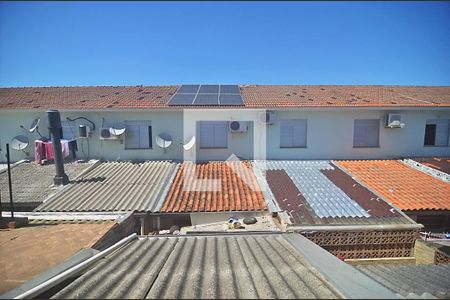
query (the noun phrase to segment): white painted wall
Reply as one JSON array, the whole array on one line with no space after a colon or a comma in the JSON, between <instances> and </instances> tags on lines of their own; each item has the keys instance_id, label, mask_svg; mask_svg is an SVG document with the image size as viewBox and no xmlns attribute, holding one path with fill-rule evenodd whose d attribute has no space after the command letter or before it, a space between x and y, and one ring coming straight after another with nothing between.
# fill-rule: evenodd
<instances>
[{"instance_id":1,"label":"white painted wall","mask_svg":"<svg viewBox=\"0 0 450 300\"><path fill-rule=\"evenodd\" d=\"M442 111L413 110L395 111L404 114L406 127L402 128L389 129L384 127L384 117L388 111L382 110L360 110L346 111L342 110L330 111L302 111L277 111L277 117L278 121L273 125L267 127L268 142L267 147L267 158L272 159L369 159L398 158L404 156L450 156L450 147L424 147L424 139L426 119L439 118L450 119L450 110ZM307 148L281 149L280 144L279 135L280 129L278 120L291 118L307 119ZM353 148L353 133L354 119L380 119L380 148Z\"/></svg>"},{"instance_id":2,"label":"white painted wall","mask_svg":"<svg viewBox=\"0 0 450 300\"><path fill-rule=\"evenodd\" d=\"M426 120L441 118L450 119L450 110L408 110L396 111L404 114L406 118L406 127L401 129L385 129L382 122L380 128L380 148L353 148L353 127L354 119L371 118L384 118L387 110L315 110L277 111L277 120L274 125L268 125L266 139L260 136L261 129L257 119L257 111L242 110L207 110L190 112L189 118L183 118L183 111L145 111L61 112L62 119L84 116L96 123L96 130L90 139L90 158L100 158L108 160L147 159L171 159L182 160L184 155L182 146L183 134L187 136L196 132L196 127L192 120L241 120L250 121L248 133L229 134L229 149L200 149L197 144L195 149L197 160L225 160L232 153L247 159L254 158L254 149L260 156L266 154L268 159L369 159L396 158L404 156L450 156L450 147L425 147L423 144ZM125 150L125 143L118 141L100 141L99 134L103 117L108 125L113 122L129 120L152 120L153 149ZM41 117L40 132L48 136L46 112L18 111L0 111L0 163L5 161L5 144L18 134L28 135L31 141L39 137L36 133L27 133L19 127L23 124L27 129L34 118ZM281 149L279 139L279 120L291 118L307 119L307 148ZM165 152L155 144L154 138L161 132L169 133L174 141L173 145ZM16 161L25 158L25 153L11 150L12 161ZM34 146L31 144L28 150L33 160ZM253 145L265 144L267 139L267 146L264 150L258 145L255 150ZM90 124L80 119L76 124ZM85 153L87 151L86 142L84 142ZM78 151L78 156L82 156L82 152Z\"/></svg>"}]
</instances>

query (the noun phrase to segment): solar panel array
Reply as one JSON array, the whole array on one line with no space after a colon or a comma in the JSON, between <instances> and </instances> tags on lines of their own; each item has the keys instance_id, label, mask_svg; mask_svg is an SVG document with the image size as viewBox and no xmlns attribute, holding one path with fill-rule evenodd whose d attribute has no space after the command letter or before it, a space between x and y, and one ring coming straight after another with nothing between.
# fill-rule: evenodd
<instances>
[{"instance_id":1,"label":"solar panel array","mask_svg":"<svg viewBox=\"0 0 450 300\"><path fill-rule=\"evenodd\" d=\"M207 105L244 105L240 90L238 85L182 85L170 100L168 105L174 105L193 106L200 105L198 106Z\"/></svg>"}]
</instances>

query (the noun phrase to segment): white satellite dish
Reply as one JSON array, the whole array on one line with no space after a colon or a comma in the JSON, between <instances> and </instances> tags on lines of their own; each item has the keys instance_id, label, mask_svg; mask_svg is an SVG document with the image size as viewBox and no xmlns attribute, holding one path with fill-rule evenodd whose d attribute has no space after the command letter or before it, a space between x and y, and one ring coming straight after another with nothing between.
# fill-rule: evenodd
<instances>
[{"instance_id":1,"label":"white satellite dish","mask_svg":"<svg viewBox=\"0 0 450 300\"><path fill-rule=\"evenodd\" d=\"M31 133L33 133L37 128L38 130L38 125L40 121L40 118L36 118L36 120L35 118L30 126L29 131Z\"/></svg>"},{"instance_id":2,"label":"white satellite dish","mask_svg":"<svg viewBox=\"0 0 450 300\"><path fill-rule=\"evenodd\" d=\"M126 130L125 124L121 123L115 123L110 129L110 133L115 136L118 136L123 134Z\"/></svg>"},{"instance_id":3,"label":"white satellite dish","mask_svg":"<svg viewBox=\"0 0 450 300\"><path fill-rule=\"evenodd\" d=\"M183 144L184 151L185 149L186 151L191 149L195 144L196 140L195 136L192 136L190 140L187 143Z\"/></svg>"},{"instance_id":4,"label":"white satellite dish","mask_svg":"<svg viewBox=\"0 0 450 300\"><path fill-rule=\"evenodd\" d=\"M167 149L172 143L172 138L169 134L165 133L160 133L156 138L156 144L160 147L164 149Z\"/></svg>"},{"instance_id":5,"label":"white satellite dish","mask_svg":"<svg viewBox=\"0 0 450 300\"><path fill-rule=\"evenodd\" d=\"M29 138L23 135L19 135L14 137L13 137L10 143L12 149L20 151L23 151L23 149L27 148L29 144Z\"/></svg>"}]
</instances>

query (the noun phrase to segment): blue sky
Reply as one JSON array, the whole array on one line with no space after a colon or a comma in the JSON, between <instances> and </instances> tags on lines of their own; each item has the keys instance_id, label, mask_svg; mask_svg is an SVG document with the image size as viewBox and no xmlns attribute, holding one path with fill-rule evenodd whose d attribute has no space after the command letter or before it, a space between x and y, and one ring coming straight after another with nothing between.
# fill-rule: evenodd
<instances>
[{"instance_id":1,"label":"blue sky","mask_svg":"<svg viewBox=\"0 0 450 300\"><path fill-rule=\"evenodd\" d=\"M0 86L139 85L157 85L191 83L294 84L357 84L450 85L450 2L213 2L30 2L0 2Z\"/></svg>"}]
</instances>

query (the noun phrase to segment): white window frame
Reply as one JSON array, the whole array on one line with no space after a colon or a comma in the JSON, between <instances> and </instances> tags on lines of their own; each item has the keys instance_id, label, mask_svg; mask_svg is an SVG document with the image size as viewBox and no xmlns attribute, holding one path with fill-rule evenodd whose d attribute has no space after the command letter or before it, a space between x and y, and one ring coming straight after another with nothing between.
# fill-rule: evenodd
<instances>
[{"instance_id":1,"label":"white window frame","mask_svg":"<svg viewBox=\"0 0 450 300\"><path fill-rule=\"evenodd\" d=\"M280 148L307 148L307 119L284 119L280 121Z\"/></svg>"},{"instance_id":2,"label":"white window frame","mask_svg":"<svg viewBox=\"0 0 450 300\"><path fill-rule=\"evenodd\" d=\"M125 123L126 128L125 135L125 150L144 150L153 149L153 129L151 121L147 120L126 120ZM127 141L127 139L131 134L130 126L137 126L138 130L137 134L139 137L138 141L132 146L129 145L130 141ZM143 139L141 134L141 130L143 131L142 134L147 137L148 141ZM145 128L147 128L147 132L145 135Z\"/></svg>"},{"instance_id":3,"label":"white window frame","mask_svg":"<svg viewBox=\"0 0 450 300\"><path fill-rule=\"evenodd\" d=\"M227 149L228 147L229 121L199 121L199 149ZM224 133L224 136L219 135Z\"/></svg>"},{"instance_id":4,"label":"white window frame","mask_svg":"<svg viewBox=\"0 0 450 300\"><path fill-rule=\"evenodd\" d=\"M379 148L380 146L380 119L354 119L353 126L353 148ZM371 122L377 124L377 141L376 145L372 145L369 141L367 134L369 134L371 129L369 125L374 125L372 124L367 124ZM363 134L364 138L364 143L360 143L362 142L356 140L361 138L356 135L358 134ZM362 133L357 133L357 130L363 130L366 132ZM357 125L362 126L366 127L364 128L357 129ZM358 145L355 143L358 142Z\"/></svg>"},{"instance_id":5,"label":"white window frame","mask_svg":"<svg viewBox=\"0 0 450 300\"><path fill-rule=\"evenodd\" d=\"M450 133L450 119L427 119L426 122L425 127L426 129L426 125L436 125L435 140L435 144L433 145L425 145L425 140L424 143L424 147L449 147ZM425 130L424 133L425 135Z\"/></svg>"}]
</instances>

